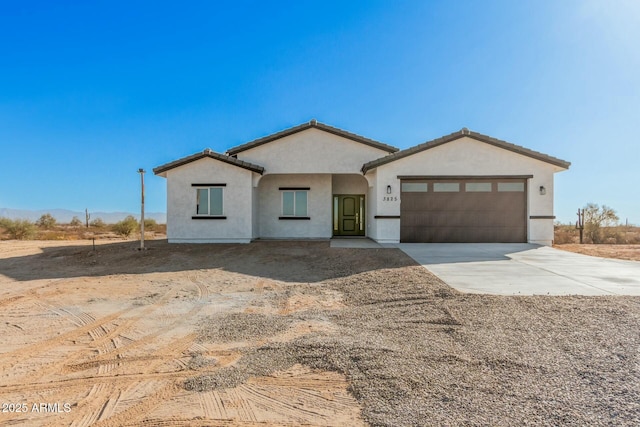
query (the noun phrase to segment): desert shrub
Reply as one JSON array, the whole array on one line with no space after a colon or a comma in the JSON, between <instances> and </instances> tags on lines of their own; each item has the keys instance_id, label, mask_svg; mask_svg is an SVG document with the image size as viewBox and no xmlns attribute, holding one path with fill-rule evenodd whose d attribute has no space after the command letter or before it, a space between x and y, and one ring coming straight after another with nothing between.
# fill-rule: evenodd
<instances>
[{"instance_id":1,"label":"desert shrub","mask_svg":"<svg viewBox=\"0 0 640 427\"><path fill-rule=\"evenodd\" d=\"M83 225L82 221L76 216L74 216L70 222L69 225L73 227L79 227Z\"/></svg>"},{"instance_id":2,"label":"desert shrub","mask_svg":"<svg viewBox=\"0 0 640 427\"><path fill-rule=\"evenodd\" d=\"M637 234L632 234L627 236L626 241L626 243L631 244L640 244L640 234L636 233Z\"/></svg>"},{"instance_id":3,"label":"desert shrub","mask_svg":"<svg viewBox=\"0 0 640 427\"><path fill-rule=\"evenodd\" d=\"M2 217L0 217L0 228L6 229L12 222L12 220L8 218Z\"/></svg>"},{"instance_id":4,"label":"desert shrub","mask_svg":"<svg viewBox=\"0 0 640 427\"><path fill-rule=\"evenodd\" d=\"M45 213L47 214L44 214L37 220L35 224L40 228L49 229L53 228L56 224L56 219L49 213Z\"/></svg>"},{"instance_id":5,"label":"desert shrub","mask_svg":"<svg viewBox=\"0 0 640 427\"><path fill-rule=\"evenodd\" d=\"M154 230L152 230L156 233L161 234L166 234L166 224L157 224Z\"/></svg>"},{"instance_id":6,"label":"desert shrub","mask_svg":"<svg viewBox=\"0 0 640 427\"><path fill-rule=\"evenodd\" d=\"M68 240L69 236L64 231L54 230L49 230L45 231L39 232L37 238L40 240Z\"/></svg>"},{"instance_id":7,"label":"desert shrub","mask_svg":"<svg viewBox=\"0 0 640 427\"><path fill-rule=\"evenodd\" d=\"M11 239L22 240L30 239L34 237L36 232L36 228L34 224L27 220L12 220L4 219L2 223L2 227L4 228Z\"/></svg>"},{"instance_id":8,"label":"desert shrub","mask_svg":"<svg viewBox=\"0 0 640 427\"><path fill-rule=\"evenodd\" d=\"M625 235L625 244L640 244L640 227L632 226L625 226L621 228L621 232Z\"/></svg>"},{"instance_id":9,"label":"desert shrub","mask_svg":"<svg viewBox=\"0 0 640 427\"><path fill-rule=\"evenodd\" d=\"M554 228L554 244L561 244L576 243L579 239L578 230L575 229L575 226L571 225L556 225Z\"/></svg>"},{"instance_id":10,"label":"desert shrub","mask_svg":"<svg viewBox=\"0 0 640 427\"><path fill-rule=\"evenodd\" d=\"M603 232L603 228L616 226L619 220L615 210L605 205L600 206L593 203L588 203L584 208L584 227L585 237L592 243L597 244L602 243L611 236Z\"/></svg>"},{"instance_id":11,"label":"desert shrub","mask_svg":"<svg viewBox=\"0 0 640 427\"><path fill-rule=\"evenodd\" d=\"M104 228L106 225L104 221L100 218L97 218L90 222L90 226L97 228Z\"/></svg>"},{"instance_id":12,"label":"desert shrub","mask_svg":"<svg viewBox=\"0 0 640 427\"><path fill-rule=\"evenodd\" d=\"M112 228L114 232L124 237L128 237L139 227L139 223L133 216L129 215L124 220L117 222L119 223L114 224Z\"/></svg>"},{"instance_id":13,"label":"desert shrub","mask_svg":"<svg viewBox=\"0 0 640 427\"><path fill-rule=\"evenodd\" d=\"M155 219L145 219L144 222L144 227L146 231L154 231L157 227L157 223Z\"/></svg>"},{"instance_id":14,"label":"desert shrub","mask_svg":"<svg viewBox=\"0 0 640 427\"><path fill-rule=\"evenodd\" d=\"M610 227L602 229L602 233L604 237L604 242L612 244L640 244L640 228L632 226L618 226L616 227Z\"/></svg>"}]
</instances>

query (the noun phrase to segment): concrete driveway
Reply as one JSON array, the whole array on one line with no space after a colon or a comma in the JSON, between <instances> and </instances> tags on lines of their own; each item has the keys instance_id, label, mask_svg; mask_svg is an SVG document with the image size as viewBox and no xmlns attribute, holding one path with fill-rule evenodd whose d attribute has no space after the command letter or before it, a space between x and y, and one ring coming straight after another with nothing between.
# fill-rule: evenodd
<instances>
[{"instance_id":1,"label":"concrete driveway","mask_svg":"<svg viewBox=\"0 0 640 427\"><path fill-rule=\"evenodd\" d=\"M640 295L640 262L600 258L568 252L548 247L529 244L399 244L393 246L398 247L419 263L438 276L451 286L463 292L509 295Z\"/></svg>"}]
</instances>

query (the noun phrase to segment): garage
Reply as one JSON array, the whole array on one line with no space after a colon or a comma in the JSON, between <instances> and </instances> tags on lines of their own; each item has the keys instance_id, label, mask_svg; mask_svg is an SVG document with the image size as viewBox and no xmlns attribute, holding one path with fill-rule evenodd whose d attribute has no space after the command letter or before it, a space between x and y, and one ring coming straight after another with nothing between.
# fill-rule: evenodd
<instances>
[{"instance_id":1,"label":"garage","mask_svg":"<svg viewBox=\"0 0 640 427\"><path fill-rule=\"evenodd\" d=\"M400 220L400 241L404 243L508 243L527 242L527 180L530 176L486 177L481 178L463 177L399 177L401 181Z\"/></svg>"}]
</instances>

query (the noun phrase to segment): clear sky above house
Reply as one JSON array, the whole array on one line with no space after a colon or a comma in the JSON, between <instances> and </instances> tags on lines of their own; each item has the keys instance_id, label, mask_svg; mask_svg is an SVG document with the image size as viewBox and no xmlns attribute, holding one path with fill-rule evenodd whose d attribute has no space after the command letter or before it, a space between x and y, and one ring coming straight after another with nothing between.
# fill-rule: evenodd
<instances>
[{"instance_id":1,"label":"clear sky above house","mask_svg":"<svg viewBox=\"0 0 640 427\"><path fill-rule=\"evenodd\" d=\"M65 208L75 210L136 212L139 208L139 167L147 169L147 211L166 211L165 179L153 176L151 168L208 148L220 151L312 119L403 148L467 128L573 162L570 170L556 175L556 215L561 222L574 222L576 209L589 201L614 207L623 221L640 224L640 133L640 1L399 1L165 2L161 1L37 2L4 2L0 16L0 207L23 209Z\"/></svg>"}]
</instances>

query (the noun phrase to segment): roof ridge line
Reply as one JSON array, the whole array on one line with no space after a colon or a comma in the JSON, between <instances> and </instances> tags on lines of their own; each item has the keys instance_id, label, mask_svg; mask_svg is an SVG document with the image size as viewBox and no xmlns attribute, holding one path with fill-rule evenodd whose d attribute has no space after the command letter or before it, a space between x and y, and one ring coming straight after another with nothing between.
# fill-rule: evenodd
<instances>
[{"instance_id":1,"label":"roof ridge line","mask_svg":"<svg viewBox=\"0 0 640 427\"><path fill-rule=\"evenodd\" d=\"M378 149L389 152L398 152L398 148L346 130L342 129L324 123L318 122L315 118L309 121L263 137L258 138L243 144L230 148L225 152L229 155L235 155L241 152L285 137L311 128L315 128L348 139L371 146Z\"/></svg>"}]
</instances>

